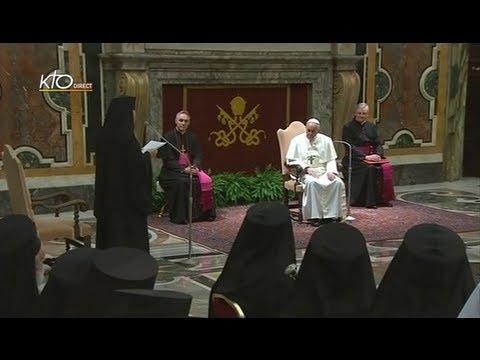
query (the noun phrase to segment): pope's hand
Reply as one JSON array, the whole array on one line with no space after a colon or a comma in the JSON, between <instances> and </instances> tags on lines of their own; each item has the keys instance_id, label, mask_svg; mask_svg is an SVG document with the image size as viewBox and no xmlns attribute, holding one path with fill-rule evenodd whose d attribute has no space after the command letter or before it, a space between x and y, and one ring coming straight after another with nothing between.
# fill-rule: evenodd
<instances>
[{"instance_id":1,"label":"pope's hand","mask_svg":"<svg viewBox=\"0 0 480 360\"><path fill-rule=\"evenodd\" d=\"M336 175L332 172L327 172L327 176L328 180L332 181L335 180Z\"/></svg>"}]
</instances>

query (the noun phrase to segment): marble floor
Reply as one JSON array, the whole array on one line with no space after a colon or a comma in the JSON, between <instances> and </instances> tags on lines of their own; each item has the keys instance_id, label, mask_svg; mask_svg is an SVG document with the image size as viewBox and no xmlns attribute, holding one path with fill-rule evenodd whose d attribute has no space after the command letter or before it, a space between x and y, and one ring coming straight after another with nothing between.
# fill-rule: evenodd
<instances>
[{"instance_id":1,"label":"marble floor","mask_svg":"<svg viewBox=\"0 0 480 360\"><path fill-rule=\"evenodd\" d=\"M168 234L159 229L151 228L151 254L159 261L159 270L155 288L176 290L192 294L193 298L190 314L196 317L206 317L208 313L208 299L210 288L222 270L227 254L208 248L193 241L189 256L189 248L187 240ZM480 178L464 178L458 181L395 187L397 199L455 212L460 212L476 217L480 220ZM403 239L367 243L370 254L376 280L378 284L402 240ZM466 243L468 256L476 283L480 282L480 231L459 233ZM64 251L63 243L49 243L47 247L47 253L51 256L56 256ZM81 216L86 221L95 221L90 211ZM305 250L297 250L297 262L300 264Z\"/></svg>"}]
</instances>

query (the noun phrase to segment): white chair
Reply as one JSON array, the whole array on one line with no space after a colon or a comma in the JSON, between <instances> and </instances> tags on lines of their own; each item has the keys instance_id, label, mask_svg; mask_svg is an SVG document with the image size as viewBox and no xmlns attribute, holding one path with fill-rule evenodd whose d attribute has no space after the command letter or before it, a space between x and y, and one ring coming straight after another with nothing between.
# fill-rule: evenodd
<instances>
[{"instance_id":1,"label":"white chair","mask_svg":"<svg viewBox=\"0 0 480 360\"><path fill-rule=\"evenodd\" d=\"M292 211L292 217L301 223L303 220L302 208L303 204L302 200L303 196L303 184L300 183L298 173L296 172L294 167L286 167L286 155L292 138L306 131L305 125L299 121L292 121L286 129L278 129L277 134L280 150L281 163L283 180L284 180L284 196L283 198L285 205L292 209L298 208L297 212ZM290 203L289 198L289 191L293 191L295 195L296 201L295 203Z\"/></svg>"}]
</instances>

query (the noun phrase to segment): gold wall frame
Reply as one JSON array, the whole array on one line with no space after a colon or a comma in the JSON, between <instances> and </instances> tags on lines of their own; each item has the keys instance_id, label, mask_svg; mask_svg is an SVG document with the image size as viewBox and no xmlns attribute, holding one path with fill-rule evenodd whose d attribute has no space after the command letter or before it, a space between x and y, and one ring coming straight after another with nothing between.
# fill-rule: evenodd
<instances>
[{"instance_id":1,"label":"gold wall frame","mask_svg":"<svg viewBox=\"0 0 480 360\"><path fill-rule=\"evenodd\" d=\"M118 73L117 82L117 92L118 96L132 96L136 97L136 116L134 129L136 137L140 144L144 144L145 122L148 121L149 107L150 102L149 99L149 81L148 74L143 71L124 71Z\"/></svg>"}]
</instances>

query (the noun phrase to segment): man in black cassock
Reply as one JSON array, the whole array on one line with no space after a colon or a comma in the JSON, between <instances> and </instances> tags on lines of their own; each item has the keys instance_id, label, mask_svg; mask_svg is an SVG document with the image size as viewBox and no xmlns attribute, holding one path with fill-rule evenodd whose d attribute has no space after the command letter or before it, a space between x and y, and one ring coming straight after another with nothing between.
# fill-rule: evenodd
<instances>
[{"instance_id":1,"label":"man in black cassock","mask_svg":"<svg viewBox=\"0 0 480 360\"><path fill-rule=\"evenodd\" d=\"M199 140L195 134L187 130L190 123L190 115L188 111L184 110L177 113L175 120L176 127L171 131L164 135L164 138L170 142L176 149L168 144L160 148L157 156L163 160L163 166L158 178L160 185L166 193L170 221L179 224L188 224L188 214L190 183L190 172L192 176L192 221L199 221L203 220L212 221L216 218L216 212L212 179L206 173L201 170L202 155Z\"/></svg>"},{"instance_id":2,"label":"man in black cassock","mask_svg":"<svg viewBox=\"0 0 480 360\"><path fill-rule=\"evenodd\" d=\"M385 158L381 141L378 135L375 125L367 121L369 110L367 103L360 103L357 107L354 118L343 127L342 139L352 145L351 199L349 199L351 206L364 206L368 208L375 208L378 206L392 206L390 201L395 199L394 191L393 168ZM342 162L343 167L348 169L349 165L348 147Z\"/></svg>"},{"instance_id":3,"label":"man in black cassock","mask_svg":"<svg viewBox=\"0 0 480 360\"><path fill-rule=\"evenodd\" d=\"M134 134L135 97L123 96L112 99L105 118L105 122L99 134L96 151L96 166L94 214L97 218L96 241L96 248L104 249L116 246L125 246L139 249L149 252L149 243L147 217L152 212L152 176L151 157L156 156L157 150L152 150L142 153L141 147Z\"/></svg>"}]
</instances>

